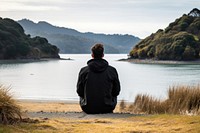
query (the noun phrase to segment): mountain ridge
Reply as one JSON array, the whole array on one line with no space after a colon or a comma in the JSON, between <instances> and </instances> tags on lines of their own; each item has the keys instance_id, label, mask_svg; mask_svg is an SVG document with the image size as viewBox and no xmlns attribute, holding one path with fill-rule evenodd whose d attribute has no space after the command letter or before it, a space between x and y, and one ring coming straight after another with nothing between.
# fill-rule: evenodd
<instances>
[{"instance_id":1,"label":"mountain ridge","mask_svg":"<svg viewBox=\"0 0 200 133\"><path fill-rule=\"evenodd\" d=\"M90 48L93 44L98 43L103 43L105 46L105 52L108 53L128 53L131 49L133 45L140 41L140 38L130 35L112 34L108 34L87 32L83 33L78 31L74 29L63 27L55 26L49 23L44 21L40 21L37 23L27 19L23 19L18 21L22 26L25 30L26 33L31 35L32 36L38 35L41 36L45 37L52 43L59 47L61 53L90 53ZM82 47L83 45L83 48L79 48L79 46Z\"/></svg>"}]
</instances>

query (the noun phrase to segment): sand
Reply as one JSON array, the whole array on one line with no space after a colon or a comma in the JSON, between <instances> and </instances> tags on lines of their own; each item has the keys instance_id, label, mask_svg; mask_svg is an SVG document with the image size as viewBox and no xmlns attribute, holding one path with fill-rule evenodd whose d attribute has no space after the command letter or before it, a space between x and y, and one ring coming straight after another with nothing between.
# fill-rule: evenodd
<instances>
[{"instance_id":1,"label":"sand","mask_svg":"<svg viewBox=\"0 0 200 133\"><path fill-rule=\"evenodd\" d=\"M85 119L104 118L125 118L129 117L136 116L135 114L125 113L121 113L119 110L119 106L117 106L113 113L105 114L94 114L90 115L83 112L80 107L78 103L79 102L69 102L51 101L43 101L25 100L21 100L17 103L21 106L23 114L24 117L40 119L48 119L57 118L76 119Z\"/></svg>"}]
</instances>

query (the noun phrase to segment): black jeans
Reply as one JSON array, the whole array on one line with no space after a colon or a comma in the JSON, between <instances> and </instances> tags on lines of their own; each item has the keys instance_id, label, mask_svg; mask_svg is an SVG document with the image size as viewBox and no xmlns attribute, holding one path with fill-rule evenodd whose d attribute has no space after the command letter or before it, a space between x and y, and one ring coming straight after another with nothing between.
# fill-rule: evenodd
<instances>
[{"instance_id":1,"label":"black jeans","mask_svg":"<svg viewBox=\"0 0 200 133\"><path fill-rule=\"evenodd\" d=\"M82 109L85 113L90 114L102 114L109 113L113 113L113 111L115 107L110 106L98 107L90 107L86 105L87 106L81 106Z\"/></svg>"}]
</instances>

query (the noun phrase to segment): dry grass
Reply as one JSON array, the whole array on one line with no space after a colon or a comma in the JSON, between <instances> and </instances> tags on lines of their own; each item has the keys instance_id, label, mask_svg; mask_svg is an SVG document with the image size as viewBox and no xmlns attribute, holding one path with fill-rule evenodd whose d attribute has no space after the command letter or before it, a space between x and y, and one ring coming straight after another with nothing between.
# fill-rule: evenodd
<instances>
[{"instance_id":1,"label":"dry grass","mask_svg":"<svg viewBox=\"0 0 200 133\"><path fill-rule=\"evenodd\" d=\"M124 113L124 117L116 117L114 118L110 117L106 117L103 113L102 117L93 115L82 117L80 118L76 116L74 117L50 117L47 115L42 117L36 112L43 110L49 112L63 112L63 108L67 112L76 111L80 112L79 104L61 103L42 102L36 101L34 104L34 101L25 101L27 102L20 101L19 104L21 106L28 112L35 112L36 116L32 117L38 119L38 122L22 122L18 124L10 125L4 125L0 124L0 133L59 133L116 133L170 133L196 133L200 132L200 115L195 116L179 115L170 115L166 114L158 115L130 115L128 118ZM121 104L121 109L129 109L129 105L128 105L123 101L125 105ZM115 112L119 112L120 108L120 104L116 109ZM47 117L49 119L43 119ZM57 113L52 113L55 114Z\"/></svg>"},{"instance_id":2,"label":"dry grass","mask_svg":"<svg viewBox=\"0 0 200 133\"><path fill-rule=\"evenodd\" d=\"M128 118L113 119L109 118L99 118L85 119L87 120L81 119L50 119L36 123L33 124L29 123L22 123L15 125L0 125L0 132L7 133L161 133L181 133L196 133L200 132L200 116L196 116L174 115L154 115L152 116L136 116Z\"/></svg>"},{"instance_id":3,"label":"dry grass","mask_svg":"<svg viewBox=\"0 0 200 133\"><path fill-rule=\"evenodd\" d=\"M16 103L15 101L12 97L12 96L9 92L10 89L5 87L1 85L0 86L0 123L5 124L11 124L17 122L21 120L21 112L20 108Z\"/></svg>"},{"instance_id":4,"label":"dry grass","mask_svg":"<svg viewBox=\"0 0 200 133\"><path fill-rule=\"evenodd\" d=\"M142 113L153 114L164 113L165 111L165 107L166 107L164 103L166 103L159 100L148 95L137 95L134 102L135 111L137 111L137 113Z\"/></svg>"},{"instance_id":5,"label":"dry grass","mask_svg":"<svg viewBox=\"0 0 200 133\"><path fill-rule=\"evenodd\" d=\"M196 86L174 86L169 88L168 93L168 99L166 101L167 105L169 106L168 111L168 112L173 113L184 113L186 112L196 114L200 114L200 86L198 85Z\"/></svg>"},{"instance_id":6,"label":"dry grass","mask_svg":"<svg viewBox=\"0 0 200 133\"><path fill-rule=\"evenodd\" d=\"M123 105L123 110L136 113L155 114L161 114L165 113L174 114L190 114L195 115L200 114L200 86L198 85L196 86L174 86L169 88L168 93L168 97L167 99L163 101L159 99L153 98L152 96L146 95L142 95L140 94L136 96L134 103L129 106L128 109L126 106L125 108L125 103L121 104Z\"/></svg>"},{"instance_id":7,"label":"dry grass","mask_svg":"<svg viewBox=\"0 0 200 133\"><path fill-rule=\"evenodd\" d=\"M119 107L119 111L122 112L125 110L126 106L126 104L124 100L123 99L120 103Z\"/></svg>"}]
</instances>

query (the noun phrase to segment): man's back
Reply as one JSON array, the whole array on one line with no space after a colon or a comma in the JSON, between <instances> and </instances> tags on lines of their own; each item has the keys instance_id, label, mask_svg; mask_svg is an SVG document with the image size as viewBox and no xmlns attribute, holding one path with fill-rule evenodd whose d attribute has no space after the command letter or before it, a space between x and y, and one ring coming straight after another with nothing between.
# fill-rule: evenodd
<instances>
[{"instance_id":1,"label":"man's back","mask_svg":"<svg viewBox=\"0 0 200 133\"><path fill-rule=\"evenodd\" d=\"M81 98L80 104L84 112L89 113L109 113L113 111L117 103L117 97L120 91L120 85L117 72L115 68L110 66L109 66L107 61L103 59L92 59L88 61L88 66L81 69L79 76L77 87L77 92Z\"/></svg>"}]
</instances>

